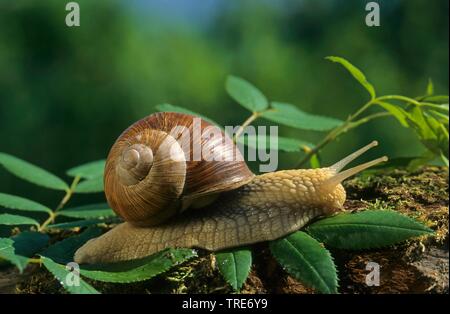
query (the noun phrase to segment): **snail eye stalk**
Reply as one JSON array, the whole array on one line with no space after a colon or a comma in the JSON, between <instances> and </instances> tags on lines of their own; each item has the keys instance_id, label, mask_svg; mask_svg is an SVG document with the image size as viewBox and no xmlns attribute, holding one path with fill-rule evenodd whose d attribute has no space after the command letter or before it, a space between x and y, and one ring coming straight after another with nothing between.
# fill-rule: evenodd
<instances>
[{"instance_id":1,"label":"snail eye stalk","mask_svg":"<svg viewBox=\"0 0 450 314\"><path fill-rule=\"evenodd\" d=\"M347 165L352 161L363 154L370 149L374 147L378 146L378 141L372 141L371 143L356 151L329 167L329 169L331 169L338 173Z\"/></svg>"},{"instance_id":2,"label":"snail eye stalk","mask_svg":"<svg viewBox=\"0 0 450 314\"><path fill-rule=\"evenodd\" d=\"M369 144L346 157L341 160L328 168L336 173L332 177L328 179L323 183L325 187L333 188L340 183L346 179L364 170L380 163L388 160L387 155L354 167L340 172L342 169L352 161L370 149L378 145L378 141L374 141Z\"/></svg>"}]
</instances>

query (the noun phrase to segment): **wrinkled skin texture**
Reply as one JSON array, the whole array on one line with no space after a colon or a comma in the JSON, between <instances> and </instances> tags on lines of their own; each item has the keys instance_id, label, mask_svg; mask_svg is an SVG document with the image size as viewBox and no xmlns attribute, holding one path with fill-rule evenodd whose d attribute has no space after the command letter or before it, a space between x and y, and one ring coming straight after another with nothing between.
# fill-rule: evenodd
<instances>
[{"instance_id":1,"label":"wrinkled skin texture","mask_svg":"<svg viewBox=\"0 0 450 314\"><path fill-rule=\"evenodd\" d=\"M90 240L75 253L75 263L111 263L145 257L168 247L202 248L214 251L248 244L277 239L297 230L315 218L331 214L341 209L345 200L345 191L341 184L331 187L323 183L336 173L328 168L321 169L289 170L264 174L256 177L249 183L235 190L221 194L217 200L207 207L195 210L188 210L182 214L158 226L146 227L136 227L128 223L122 223L98 238Z\"/></svg>"}]
</instances>

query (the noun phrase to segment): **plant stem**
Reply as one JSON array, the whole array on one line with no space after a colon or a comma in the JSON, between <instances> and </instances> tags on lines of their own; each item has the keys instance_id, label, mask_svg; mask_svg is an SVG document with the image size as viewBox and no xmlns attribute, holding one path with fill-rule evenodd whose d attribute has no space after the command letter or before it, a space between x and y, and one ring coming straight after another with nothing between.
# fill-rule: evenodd
<instances>
[{"instance_id":1,"label":"plant stem","mask_svg":"<svg viewBox=\"0 0 450 314\"><path fill-rule=\"evenodd\" d=\"M383 101L384 100L398 100L413 104L419 106L423 105L421 103L415 99L404 96L398 95L385 95L387 96L382 96L377 98L377 100Z\"/></svg>"},{"instance_id":2,"label":"plant stem","mask_svg":"<svg viewBox=\"0 0 450 314\"><path fill-rule=\"evenodd\" d=\"M41 264L42 262L43 261L39 258L30 258L29 260L28 258L28 263Z\"/></svg>"},{"instance_id":3,"label":"plant stem","mask_svg":"<svg viewBox=\"0 0 450 314\"><path fill-rule=\"evenodd\" d=\"M368 122L375 119L388 116L391 116L392 114L388 112L380 112L370 115L369 115L354 122L350 123L348 127L345 131L345 132L357 127L360 125Z\"/></svg>"},{"instance_id":4,"label":"plant stem","mask_svg":"<svg viewBox=\"0 0 450 314\"><path fill-rule=\"evenodd\" d=\"M329 133L325 136L325 138L320 141L314 148L310 149L297 165L296 168L299 168L321 149L326 145L337 137L341 128L341 126L339 126L334 129Z\"/></svg>"},{"instance_id":5,"label":"plant stem","mask_svg":"<svg viewBox=\"0 0 450 314\"><path fill-rule=\"evenodd\" d=\"M427 102L423 102L419 100L404 96L398 95L386 95L388 96L383 96L376 99L381 101L386 100L397 100L412 104L417 106L426 107L430 107L439 110L447 111L448 113L448 109L446 109L442 106L441 105Z\"/></svg>"},{"instance_id":6,"label":"plant stem","mask_svg":"<svg viewBox=\"0 0 450 314\"><path fill-rule=\"evenodd\" d=\"M366 103L359 109L353 114L349 116L345 122L341 125L333 129L313 148L307 152L305 156L300 160L296 167L299 168L303 166L312 156L316 154L325 146L334 140L339 136L347 131L356 127L373 119L380 117L386 116L391 114L383 113L379 113L367 116L356 121L353 121L367 110L371 106L381 98L372 99Z\"/></svg>"},{"instance_id":7,"label":"plant stem","mask_svg":"<svg viewBox=\"0 0 450 314\"><path fill-rule=\"evenodd\" d=\"M350 122L350 121L355 119L359 116L373 104L376 102L376 99L372 99L372 100L363 105L363 106L348 118L347 121Z\"/></svg>"},{"instance_id":8,"label":"plant stem","mask_svg":"<svg viewBox=\"0 0 450 314\"><path fill-rule=\"evenodd\" d=\"M78 176L76 176L73 181L69 189L67 190L66 194L63 198L54 212L56 213L57 212L65 206L66 204L70 199L73 194L73 193L81 178Z\"/></svg>"},{"instance_id":9,"label":"plant stem","mask_svg":"<svg viewBox=\"0 0 450 314\"><path fill-rule=\"evenodd\" d=\"M50 212L49 215L48 219L41 224L38 228L38 231L43 232L49 224L54 222L55 219L58 215L58 211L62 209L67 203L70 199L73 194L75 189L81 178L78 176L76 176L68 190L66 190L66 193L54 211Z\"/></svg>"},{"instance_id":10,"label":"plant stem","mask_svg":"<svg viewBox=\"0 0 450 314\"><path fill-rule=\"evenodd\" d=\"M233 142L236 143L236 141L238 138L242 133L247 126L248 126L260 116L261 112L253 112L251 116L244 121L242 125L241 125L233 136Z\"/></svg>"}]
</instances>

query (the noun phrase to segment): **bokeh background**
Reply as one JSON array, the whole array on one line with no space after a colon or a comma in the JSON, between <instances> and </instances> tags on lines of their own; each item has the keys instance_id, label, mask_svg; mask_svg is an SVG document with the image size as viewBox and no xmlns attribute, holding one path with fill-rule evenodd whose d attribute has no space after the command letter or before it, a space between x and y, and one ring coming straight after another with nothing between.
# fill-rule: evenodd
<instances>
[{"instance_id":1,"label":"bokeh background","mask_svg":"<svg viewBox=\"0 0 450 314\"><path fill-rule=\"evenodd\" d=\"M269 99L293 103L305 111L344 119L367 100L366 92L339 66L323 60L328 54L345 57L363 70L380 94L398 94L417 96L424 93L428 79L433 79L437 93L448 94L448 1L400 0L377 0L381 7L381 27L368 28L365 24L365 0L284 0L280 1L240 0L77 1L81 9L81 27L68 28L65 24L65 1L0 1L0 151L15 155L45 168L64 178L65 169L85 162L104 158L117 136L133 122L154 111L154 106L160 103L169 103L202 113L224 125L238 125L250 114L225 94L224 85L226 75L233 74L245 78L261 89ZM324 164L333 162L373 139L379 139L383 145L368 158L385 153L392 157L419 155L424 150L410 130L401 127L392 118L371 123L345 135L338 141L326 147L321 157ZM52 206L63 196L22 182L0 169L0 191L28 197ZM302 131L282 126L280 135L316 142L325 134ZM280 154L280 168L291 168L301 157L295 154Z\"/></svg>"}]
</instances>

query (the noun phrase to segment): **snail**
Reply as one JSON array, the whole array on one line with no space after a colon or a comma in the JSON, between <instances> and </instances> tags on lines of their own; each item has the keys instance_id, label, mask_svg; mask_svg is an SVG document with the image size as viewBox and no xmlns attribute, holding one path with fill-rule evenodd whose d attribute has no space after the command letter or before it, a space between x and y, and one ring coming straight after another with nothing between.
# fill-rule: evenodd
<instances>
[{"instance_id":1,"label":"snail","mask_svg":"<svg viewBox=\"0 0 450 314\"><path fill-rule=\"evenodd\" d=\"M213 251L277 239L296 231L317 217L331 215L343 209L346 193L341 183L345 179L367 168L388 160L385 156L343 171L344 166L379 143L374 141L329 167L314 169L283 170L256 175L251 172L231 139L220 130L222 136L192 138L172 132L173 128L182 127L194 132L195 116L170 112L160 112L139 120L122 133L112 147L106 162L104 177L105 195L110 206L124 221L99 237L89 240L75 252L74 259L76 263L110 263L142 258L169 247L201 248ZM195 159L191 147L199 143L214 155L225 157L233 153L235 158L227 161ZM214 126L200 119L202 131Z\"/></svg>"}]
</instances>

